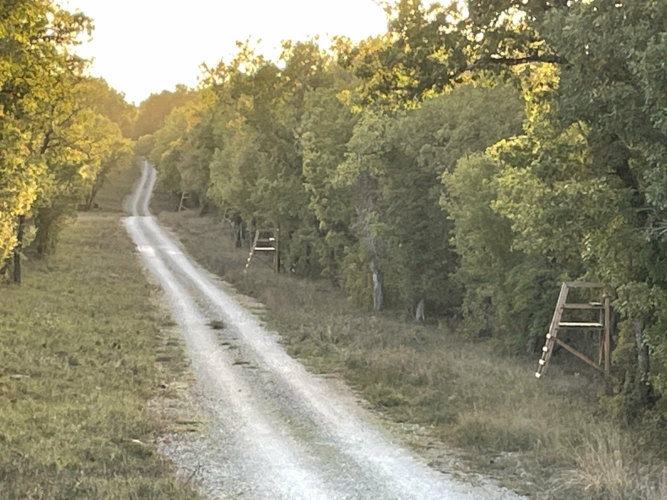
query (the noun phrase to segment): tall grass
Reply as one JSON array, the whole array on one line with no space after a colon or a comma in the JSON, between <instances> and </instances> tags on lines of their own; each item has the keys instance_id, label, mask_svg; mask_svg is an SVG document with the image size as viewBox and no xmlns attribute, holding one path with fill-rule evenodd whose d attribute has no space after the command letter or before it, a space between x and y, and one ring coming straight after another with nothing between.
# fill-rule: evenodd
<instances>
[{"instance_id":1,"label":"tall grass","mask_svg":"<svg viewBox=\"0 0 667 500\"><path fill-rule=\"evenodd\" d=\"M598 498L608 500L663 500L667 498L667 472L663 465L650 460L645 447L638 444L625 435L605 426L592 429L582 440L580 445L572 448L571 452L575 462L575 467L564 471L554 480L553 493L565 498L572 492L583 491L592 498Z\"/></svg>"}]
</instances>

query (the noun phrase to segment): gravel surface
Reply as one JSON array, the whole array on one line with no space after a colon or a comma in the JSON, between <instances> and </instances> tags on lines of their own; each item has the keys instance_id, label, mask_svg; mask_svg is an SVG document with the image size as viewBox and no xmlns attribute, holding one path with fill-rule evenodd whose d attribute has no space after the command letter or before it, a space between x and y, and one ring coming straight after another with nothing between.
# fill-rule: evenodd
<instances>
[{"instance_id":1,"label":"gravel surface","mask_svg":"<svg viewBox=\"0 0 667 500\"><path fill-rule=\"evenodd\" d=\"M206 498L281 499L442 499L519 499L518 495L489 483L472 486L430 468L405 449L393 443L386 433L371 423L374 419L354 401L350 394L328 380L308 373L299 362L289 357L279 345L277 335L264 329L260 322L233 299L224 283L215 279L191 260L150 215L148 204L157 173L150 165L144 164L141 178L127 207L133 215L125 219L125 226L136 244L144 264L164 290L169 306L185 340L197 381L194 389L196 410L207 422L205 433L173 435L161 445L161 451L174 461L184 476L196 483ZM216 328L209 326L214 320Z\"/></svg>"}]
</instances>

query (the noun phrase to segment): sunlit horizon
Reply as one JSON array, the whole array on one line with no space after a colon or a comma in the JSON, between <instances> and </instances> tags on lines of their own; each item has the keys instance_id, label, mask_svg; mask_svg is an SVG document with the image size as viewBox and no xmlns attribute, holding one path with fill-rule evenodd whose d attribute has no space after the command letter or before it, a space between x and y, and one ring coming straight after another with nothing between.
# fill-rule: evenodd
<instances>
[{"instance_id":1,"label":"sunlit horizon","mask_svg":"<svg viewBox=\"0 0 667 500\"><path fill-rule=\"evenodd\" d=\"M103 77L115 89L125 94L127 101L137 104L153 93L174 89L178 83L191 87L197 86L201 64L214 65L221 59L229 60L236 51L236 41L261 41L257 51L274 60L279 55L281 40L305 40L317 35L324 48L331 36L344 35L355 41L383 33L387 27L384 10L372 0L340 0L336 1L288 0L281 1L259 0L242 4L235 2L212 2L205 0L191 0L185 4L180 2L158 2L154 0L118 0L111 2L96 0L61 0L61 4L70 11L80 10L94 20L95 29L92 42L83 44L77 51L81 56L94 59L90 72L95 76Z\"/></svg>"}]
</instances>

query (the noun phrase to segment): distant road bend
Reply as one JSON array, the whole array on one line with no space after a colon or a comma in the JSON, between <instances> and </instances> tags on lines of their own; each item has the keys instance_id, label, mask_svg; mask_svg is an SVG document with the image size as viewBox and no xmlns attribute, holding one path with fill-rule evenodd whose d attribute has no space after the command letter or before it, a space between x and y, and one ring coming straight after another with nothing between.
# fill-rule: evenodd
<instances>
[{"instance_id":1,"label":"distant road bend","mask_svg":"<svg viewBox=\"0 0 667 500\"><path fill-rule=\"evenodd\" d=\"M176 436L163 450L183 472L194 479L206 498L337 500L406 500L410 499L459 500L516 500L521 497L491 484L475 486L459 482L430 468L406 450L395 444L380 430L370 423L368 415L336 386L307 372L300 363L287 355L278 343L276 334L265 330L254 316L239 305L220 283L190 259L151 216L148 205L156 178L154 167L146 163L128 206L132 214L124 223L139 251L144 264L163 289L175 320L184 337L197 381L195 389L198 412L205 414L208 422L204 437ZM214 332L207 324L212 320L223 320L226 329Z\"/></svg>"}]
</instances>

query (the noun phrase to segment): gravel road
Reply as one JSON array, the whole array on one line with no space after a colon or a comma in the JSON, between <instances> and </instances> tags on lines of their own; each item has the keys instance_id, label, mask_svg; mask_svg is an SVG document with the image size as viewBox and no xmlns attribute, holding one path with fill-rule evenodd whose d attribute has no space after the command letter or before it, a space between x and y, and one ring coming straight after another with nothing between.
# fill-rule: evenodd
<instances>
[{"instance_id":1,"label":"gravel road","mask_svg":"<svg viewBox=\"0 0 667 500\"><path fill-rule=\"evenodd\" d=\"M256 318L236 302L221 283L191 260L151 216L148 205L156 177L156 171L145 162L141 177L127 206L133 215L123 222L136 244L143 263L163 289L173 316L185 340L196 381L194 403L209 424L202 436L175 436L161 450L198 485L205 498L280 499L383 499L431 499L448 500L471 499L519 499L514 493L491 484L469 485L430 468L405 449L393 443L386 433L370 423L373 419L345 392L330 381L308 373L299 362L288 356L280 346L276 334L266 330ZM222 321L226 327L216 331L207 325L213 320Z\"/></svg>"}]
</instances>

